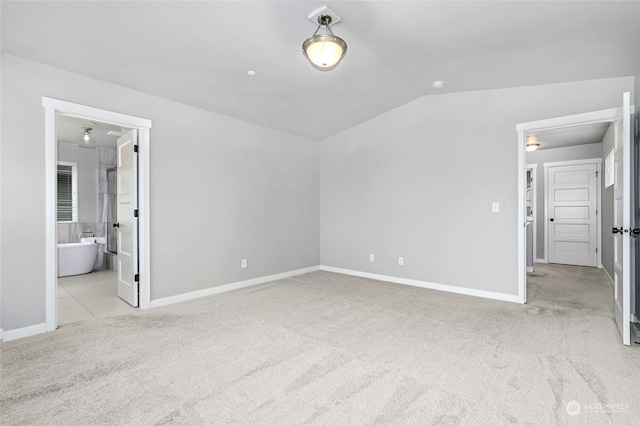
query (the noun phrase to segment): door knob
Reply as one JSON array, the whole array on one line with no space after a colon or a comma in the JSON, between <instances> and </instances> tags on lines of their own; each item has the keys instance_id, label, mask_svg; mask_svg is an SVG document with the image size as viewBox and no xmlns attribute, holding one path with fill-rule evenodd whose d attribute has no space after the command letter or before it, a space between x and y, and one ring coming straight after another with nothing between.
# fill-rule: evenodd
<instances>
[{"instance_id":1,"label":"door knob","mask_svg":"<svg viewBox=\"0 0 640 426\"><path fill-rule=\"evenodd\" d=\"M120 226L120 224L118 223L113 223L113 227L116 228L116 227L119 228Z\"/></svg>"},{"instance_id":2,"label":"door knob","mask_svg":"<svg viewBox=\"0 0 640 426\"><path fill-rule=\"evenodd\" d=\"M640 236L640 228L630 228L630 232L631 236L636 237Z\"/></svg>"},{"instance_id":3,"label":"door knob","mask_svg":"<svg viewBox=\"0 0 640 426\"><path fill-rule=\"evenodd\" d=\"M613 227L615 228L612 228L612 233L615 234L619 233L622 234L623 232L623 227L617 228Z\"/></svg>"},{"instance_id":4,"label":"door knob","mask_svg":"<svg viewBox=\"0 0 640 426\"><path fill-rule=\"evenodd\" d=\"M548 219L552 222L554 221L554 218L552 218Z\"/></svg>"}]
</instances>

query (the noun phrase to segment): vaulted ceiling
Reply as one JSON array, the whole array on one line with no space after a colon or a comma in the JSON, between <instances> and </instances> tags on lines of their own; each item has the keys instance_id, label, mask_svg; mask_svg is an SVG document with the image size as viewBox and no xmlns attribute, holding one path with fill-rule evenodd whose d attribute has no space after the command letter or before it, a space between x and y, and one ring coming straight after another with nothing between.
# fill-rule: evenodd
<instances>
[{"instance_id":1,"label":"vaulted ceiling","mask_svg":"<svg viewBox=\"0 0 640 426\"><path fill-rule=\"evenodd\" d=\"M167 1L117 1L34 2L2 0L2 51L130 88L316 140L323 139L425 95L634 75L640 67L640 1L594 1L590 2L502 1L352 1L319 2L311 1ZM317 29L306 16L326 3L343 18L332 30L349 44L347 56L334 71L322 72L312 68L302 54L300 45ZM445 81L444 89L432 88L433 80ZM247 74L249 68L258 71L254 77Z\"/></svg>"}]
</instances>

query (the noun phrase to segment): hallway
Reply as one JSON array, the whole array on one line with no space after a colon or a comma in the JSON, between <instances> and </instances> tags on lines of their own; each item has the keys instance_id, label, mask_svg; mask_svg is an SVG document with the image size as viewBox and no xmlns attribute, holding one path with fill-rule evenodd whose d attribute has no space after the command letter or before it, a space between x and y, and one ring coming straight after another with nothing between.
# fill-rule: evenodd
<instances>
[{"instance_id":1,"label":"hallway","mask_svg":"<svg viewBox=\"0 0 640 426\"><path fill-rule=\"evenodd\" d=\"M603 269L596 268L555 264L549 264L535 263L533 273L527 273L527 306L532 309L538 309L542 312L547 312L557 316L570 316L582 311L586 313L609 317L612 323L612 330L618 333L613 320L613 289Z\"/></svg>"}]
</instances>

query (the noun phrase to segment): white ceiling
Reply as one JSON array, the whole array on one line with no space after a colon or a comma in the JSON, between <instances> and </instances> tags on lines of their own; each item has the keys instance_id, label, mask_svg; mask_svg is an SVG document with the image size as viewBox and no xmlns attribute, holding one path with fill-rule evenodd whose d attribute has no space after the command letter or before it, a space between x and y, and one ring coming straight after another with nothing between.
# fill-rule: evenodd
<instances>
[{"instance_id":1,"label":"white ceiling","mask_svg":"<svg viewBox=\"0 0 640 426\"><path fill-rule=\"evenodd\" d=\"M235 1L164 2L144 1L25 2L3 0L1 6L3 51L134 89L319 141L424 95L634 75L640 67L640 1L549 2L545 1L406 1ZM348 55L334 71L322 72L311 67L301 53L302 42L316 30L306 15L326 3L343 18L333 30L348 43ZM433 80L443 80L447 86L439 91L431 87ZM257 76L247 76L247 69L256 69Z\"/></svg>"},{"instance_id":2,"label":"white ceiling","mask_svg":"<svg viewBox=\"0 0 640 426\"><path fill-rule=\"evenodd\" d=\"M603 138L611 123L607 122L567 127L527 133L528 137L540 144L539 150L549 149L602 142Z\"/></svg>"},{"instance_id":3,"label":"white ceiling","mask_svg":"<svg viewBox=\"0 0 640 426\"><path fill-rule=\"evenodd\" d=\"M57 141L60 143L72 143L77 144L79 138L83 133L83 127L92 128L91 133L95 136L96 146L100 146L112 148L116 147L118 136L109 135L107 132L112 131L121 131L121 127L99 122L91 121L86 119L62 115L58 115L56 123Z\"/></svg>"}]
</instances>

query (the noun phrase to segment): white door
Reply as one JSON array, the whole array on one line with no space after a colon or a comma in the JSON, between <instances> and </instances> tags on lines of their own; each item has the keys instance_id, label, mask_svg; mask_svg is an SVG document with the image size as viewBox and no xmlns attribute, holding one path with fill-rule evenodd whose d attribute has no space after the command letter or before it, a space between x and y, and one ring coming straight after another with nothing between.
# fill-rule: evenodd
<instances>
[{"instance_id":1,"label":"white door","mask_svg":"<svg viewBox=\"0 0 640 426\"><path fill-rule=\"evenodd\" d=\"M547 169L548 243L549 263L597 267L597 261L597 172L597 165L593 163L559 166L552 166Z\"/></svg>"},{"instance_id":2,"label":"white door","mask_svg":"<svg viewBox=\"0 0 640 426\"><path fill-rule=\"evenodd\" d=\"M117 223L113 225L118 227L118 251L117 255L118 261L118 296L133 306L138 307L138 234L137 205L137 157L134 148L137 144L137 130L133 129L119 138L117 142Z\"/></svg>"},{"instance_id":3,"label":"white door","mask_svg":"<svg viewBox=\"0 0 640 426\"><path fill-rule=\"evenodd\" d=\"M631 133L630 106L630 93L626 91L623 95L623 104L618 113L619 117L615 121L614 146L615 152L614 205L614 316L624 345L630 345L630 310L631 304L630 289L631 279L630 248L631 206L630 202L631 174L630 137Z\"/></svg>"}]
</instances>

